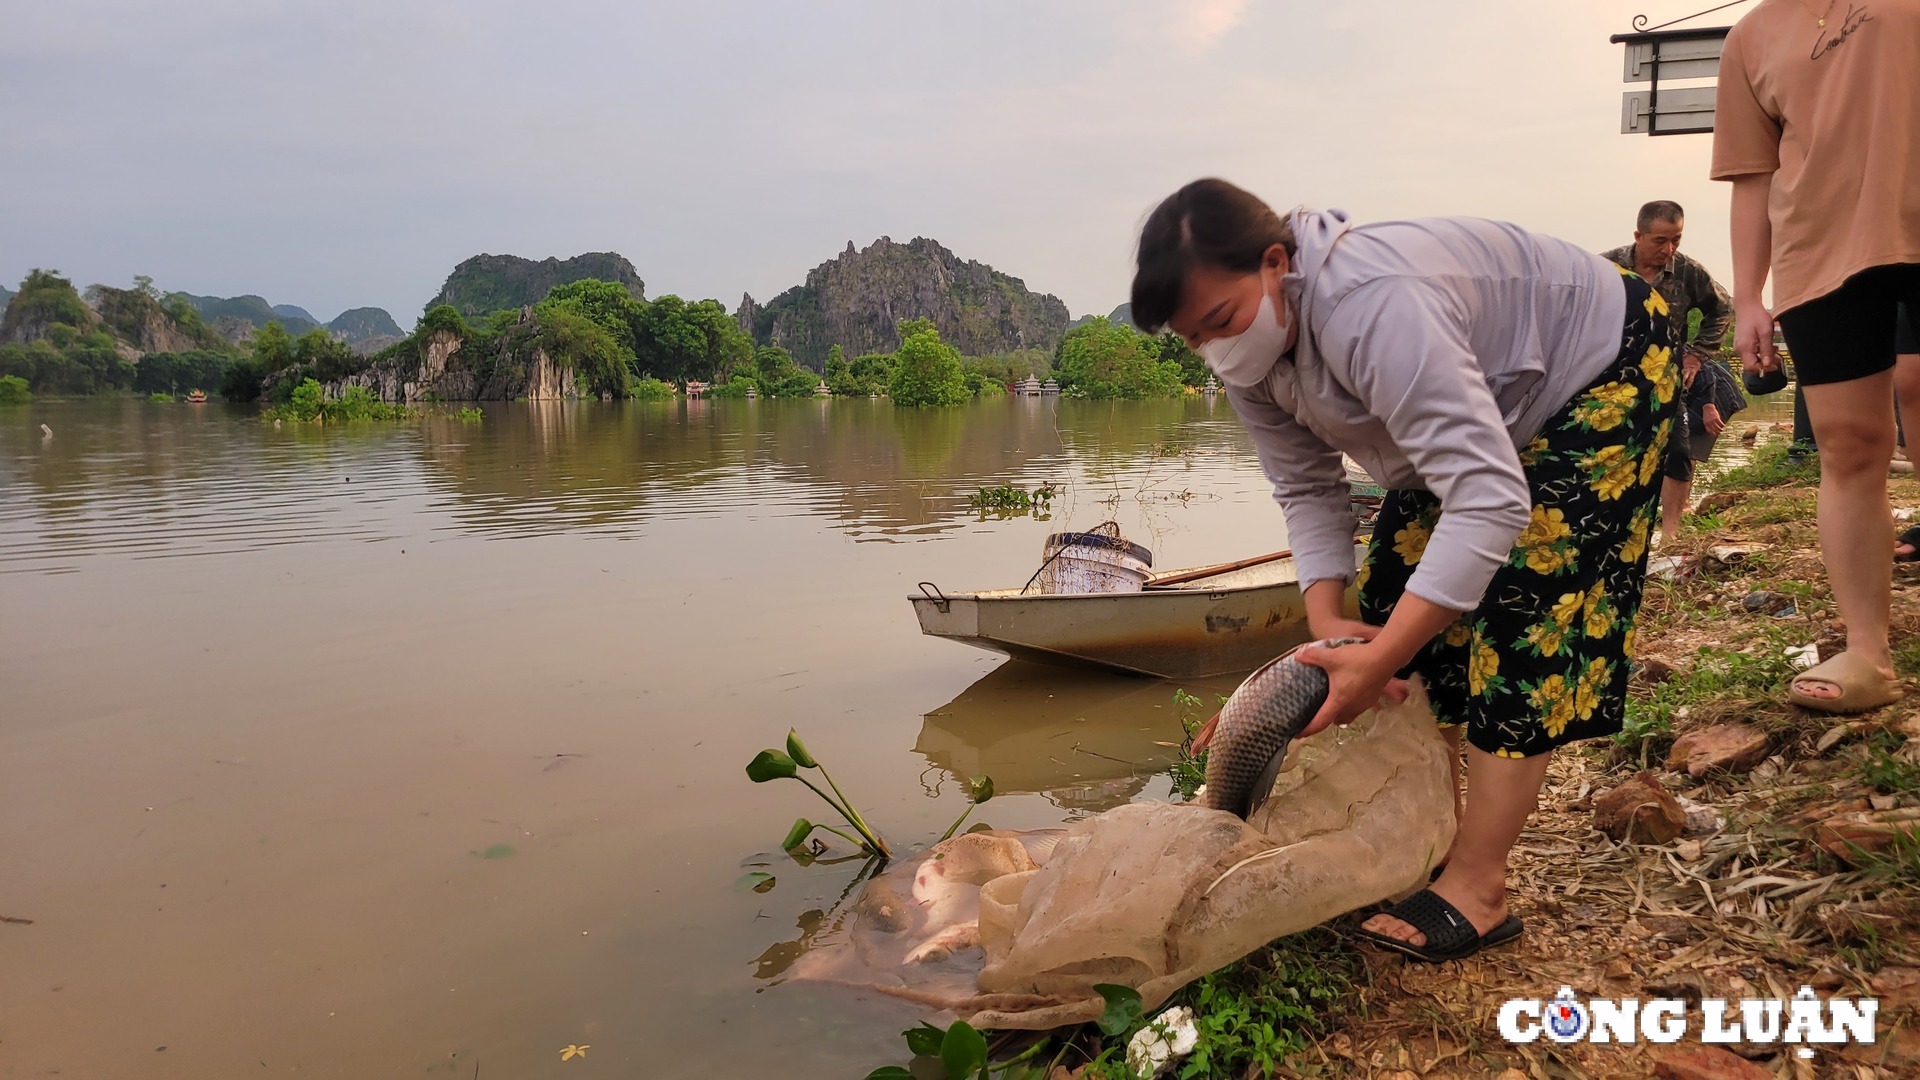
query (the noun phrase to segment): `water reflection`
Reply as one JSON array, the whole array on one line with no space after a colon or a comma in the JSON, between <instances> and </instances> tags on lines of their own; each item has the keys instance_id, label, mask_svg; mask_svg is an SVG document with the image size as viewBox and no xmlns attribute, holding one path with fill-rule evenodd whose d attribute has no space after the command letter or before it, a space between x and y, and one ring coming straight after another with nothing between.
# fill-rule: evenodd
<instances>
[{"instance_id":1,"label":"water reflection","mask_svg":"<svg viewBox=\"0 0 1920 1080\"><path fill-rule=\"evenodd\" d=\"M1072 672L1011 660L984 676L943 707L926 714L914 749L947 779L991 775L997 793L1036 793L1069 811L1095 812L1127 803L1174 762L1183 732L1172 683ZM1184 688L1209 704L1232 687L1195 684Z\"/></svg>"},{"instance_id":2,"label":"water reflection","mask_svg":"<svg viewBox=\"0 0 1920 1080\"><path fill-rule=\"evenodd\" d=\"M1213 496L1208 489L1229 474L1247 472L1246 440L1231 415L1209 399L1108 403L1000 398L957 409L909 410L870 400L782 402L532 403L490 405L481 424L440 415L397 426L271 425L244 407L160 405L124 400L37 404L0 426L0 489L28 494L0 505L0 564L17 571L30 550L40 571L70 570L81 556L116 551L146 556L204 554L315 540L389 538L368 505L405 499L410 510L441 515L440 531L492 537L525 537L572 531L630 539L664 517L822 517L857 541L901 541L949 533L968 524L967 495L981 486L1056 484L1055 513L1113 516L1127 499L1145 506ZM56 429L53 441L38 440L40 421Z\"/></svg>"}]
</instances>

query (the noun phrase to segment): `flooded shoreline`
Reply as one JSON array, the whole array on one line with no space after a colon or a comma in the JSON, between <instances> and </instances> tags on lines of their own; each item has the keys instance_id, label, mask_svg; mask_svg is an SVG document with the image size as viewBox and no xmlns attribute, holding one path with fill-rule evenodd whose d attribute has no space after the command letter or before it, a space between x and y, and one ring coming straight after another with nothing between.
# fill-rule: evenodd
<instances>
[{"instance_id":1,"label":"flooded shoreline","mask_svg":"<svg viewBox=\"0 0 1920 1080\"><path fill-rule=\"evenodd\" d=\"M1131 797L1152 797L1167 740L1179 738L1168 688L1123 679L1011 680L991 655L919 636L906 597L918 579L994 587L1030 575L1047 532L1112 516L1170 565L1206 563L1281 544L1280 520L1222 402L1068 407L1068 423L1004 400L910 424L869 403L712 403L710 418L636 406L490 409L487 421L278 433L242 411L110 402L40 405L0 435L0 601L11 684L0 739L0 912L35 923L1 926L0 1075L222 1076L288 1070L354 1075L531 1071L567 1044L592 1044L587 1064L666 1075L736 1074L801 1054L824 1076L864 1070L898 1036L901 1006L824 997L755 979L756 959L844 886L850 868L780 866L771 893L737 891L743 863L770 854L802 804L746 782L741 766L796 725L891 840L931 841L962 805L949 771L1004 761L1002 794L982 817L1001 827L1039 827ZM979 485L1064 481L1051 520L986 518L963 508ZM1041 728L1060 729L1058 762L1027 760Z\"/></svg>"}]
</instances>

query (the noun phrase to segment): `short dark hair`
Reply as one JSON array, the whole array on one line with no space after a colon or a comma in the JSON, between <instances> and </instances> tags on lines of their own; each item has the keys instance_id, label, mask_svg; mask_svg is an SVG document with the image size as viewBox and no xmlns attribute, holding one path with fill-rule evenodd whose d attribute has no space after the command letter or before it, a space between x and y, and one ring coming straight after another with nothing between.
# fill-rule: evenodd
<instances>
[{"instance_id":1,"label":"short dark hair","mask_svg":"<svg viewBox=\"0 0 1920 1080\"><path fill-rule=\"evenodd\" d=\"M1258 270L1265 252L1274 244L1282 244L1291 257L1296 249L1291 227L1261 199L1224 180L1209 178L1192 181L1162 201L1151 213L1142 227L1131 294L1131 316L1136 326L1148 333L1159 333L1180 306L1188 272L1200 264L1233 272L1246 273Z\"/></svg>"},{"instance_id":2,"label":"short dark hair","mask_svg":"<svg viewBox=\"0 0 1920 1080\"><path fill-rule=\"evenodd\" d=\"M1678 223L1684 218L1684 210L1678 203L1670 200L1655 200L1646 203L1640 208L1636 222L1636 231L1646 233L1655 221L1668 221Z\"/></svg>"}]
</instances>

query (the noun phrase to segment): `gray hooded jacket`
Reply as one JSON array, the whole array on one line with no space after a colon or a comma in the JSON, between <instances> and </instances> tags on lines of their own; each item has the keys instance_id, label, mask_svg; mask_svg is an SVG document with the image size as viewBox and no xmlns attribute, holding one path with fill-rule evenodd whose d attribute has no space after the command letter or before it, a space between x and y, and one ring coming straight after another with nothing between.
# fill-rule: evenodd
<instances>
[{"instance_id":1,"label":"gray hooded jacket","mask_svg":"<svg viewBox=\"0 0 1920 1080\"><path fill-rule=\"evenodd\" d=\"M1343 210L1293 214L1297 253L1281 286L1301 327L1294 347L1258 385L1227 391L1253 442L1283 512L1303 587L1324 579L1354 578L1353 524L1343 452L1387 489L1425 489L1438 497L1443 512L1406 590L1450 610L1473 610L1530 517L1531 499L1518 454L1552 415L1609 366L1620 350L1626 295L1619 270L1601 256L1510 224L1473 218L1432 218L1351 226Z\"/></svg>"}]
</instances>

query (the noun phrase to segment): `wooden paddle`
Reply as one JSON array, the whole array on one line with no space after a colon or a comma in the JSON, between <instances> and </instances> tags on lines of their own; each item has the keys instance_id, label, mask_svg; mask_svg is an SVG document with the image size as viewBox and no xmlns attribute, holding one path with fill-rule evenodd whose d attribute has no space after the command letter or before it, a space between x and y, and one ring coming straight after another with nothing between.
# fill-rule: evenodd
<instances>
[{"instance_id":1,"label":"wooden paddle","mask_svg":"<svg viewBox=\"0 0 1920 1080\"><path fill-rule=\"evenodd\" d=\"M1153 588L1186 582L1264 564L1291 556L1291 548L1277 552L1233 562L1173 573L1149 580L1144 587Z\"/></svg>"}]
</instances>

